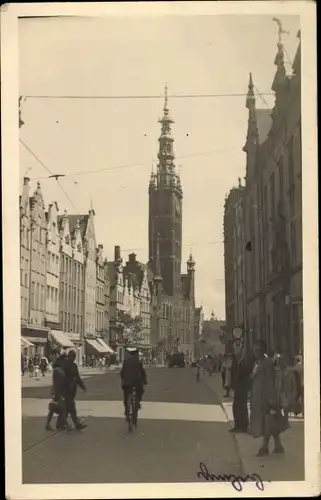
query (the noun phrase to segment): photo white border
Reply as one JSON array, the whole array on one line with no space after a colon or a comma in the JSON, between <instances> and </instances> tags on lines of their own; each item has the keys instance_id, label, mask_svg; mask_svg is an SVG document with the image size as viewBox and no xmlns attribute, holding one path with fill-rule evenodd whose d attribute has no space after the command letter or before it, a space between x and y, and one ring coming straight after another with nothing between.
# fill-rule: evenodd
<instances>
[{"instance_id":1,"label":"photo white border","mask_svg":"<svg viewBox=\"0 0 321 500\"><path fill-rule=\"evenodd\" d=\"M320 491L320 410L319 333L318 243L318 198L317 125L316 6L314 2L294 1L266 1L206 2L187 2L111 3L40 3L28 4L12 3L1 6L1 57L2 151L3 241L4 351L6 478L6 497L15 500L23 499L40 500L57 498L68 499L143 498L188 498L250 496L316 496ZM31 16L84 16L89 17L112 16L116 17L220 15L265 15L270 16L299 15L301 20L302 58L302 142L303 228L304 351L305 419L305 482L275 482L265 485L265 491L259 492L254 484L246 483L242 492L235 492L230 484L219 483L199 483L105 484L31 485L22 483L21 408L20 343L20 302L19 211L17 202L19 186L18 67L18 17Z\"/></svg>"}]
</instances>

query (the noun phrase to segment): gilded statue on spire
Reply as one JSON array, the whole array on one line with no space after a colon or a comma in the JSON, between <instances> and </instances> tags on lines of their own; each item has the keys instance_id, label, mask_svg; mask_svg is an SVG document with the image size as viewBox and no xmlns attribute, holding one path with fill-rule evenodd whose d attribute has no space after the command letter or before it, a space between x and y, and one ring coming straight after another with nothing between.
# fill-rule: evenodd
<instances>
[{"instance_id":1,"label":"gilded statue on spire","mask_svg":"<svg viewBox=\"0 0 321 500\"><path fill-rule=\"evenodd\" d=\"M283 44L282 35L285 34L289 34L289 31L283 29L283 28L282 24L279 18L273 17L273 21L278 25L278 44Z\"/></svg>"}]
</instances>

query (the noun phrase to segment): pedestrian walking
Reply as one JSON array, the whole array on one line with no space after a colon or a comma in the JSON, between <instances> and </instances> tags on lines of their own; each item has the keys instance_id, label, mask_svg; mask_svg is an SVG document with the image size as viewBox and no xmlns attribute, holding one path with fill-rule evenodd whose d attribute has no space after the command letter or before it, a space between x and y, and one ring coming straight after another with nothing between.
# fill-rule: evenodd
<instances>
[{"instance_id":1,"label":"pedestrian walking","mask_svg":"<svg viewBox=\"0 0 321 500\"><path fill-rule=\"evenodd\" d=\"M266 343L262 340L258 340L254 347L254 352L256 360L252 374L250 417L251 433L254 438L263 438L262 444L256 456L265 456L269 454L269 443L272 436L274 440L274 453L280 453L284 452L280 437L281 433L288 428L288 420L280 403L281 398L276 389L276 373L273 361L266 356Z\"/></svg>"},{"instance_id":2,"label":"pedestrian walking","mask_svg":"<svg viewBox=\"0 0 321 500\"><path fill-rule=\"evenodd\" d=\"M304 417L304 389L303 366L303 359L301 355L297 355L295 358L295 363L292 369L295 377L297 392L297 399L295 404L294 413L297 415L301 413Z\"/></svg>"},{"instance_id":3,"label":"pedestrian walking","mask_svg":"<svg viewBox=\"0 0 321 500\"><path fill-rule=\"evenodd\" d=\"M230 396L231 386L231 372L233 360L232 354L228 354L225 358L222 365L222 373L223 387L225 391L225 393L223 397L228 397Z\"/></svg>"},{"instance_id":4,"label":"pedestrian walking","mask_svg":"<svg viewBox=\"0 0 321 500\"><path fill-rule=\"evenodd\" d=\"M24 376L26 368L25 358L23 354L21 352L21 372L22 376Z\"/></svg>"},{"instance_id":5,"label":"pedestrian walking","mask_svg":"<svg viewBox=\"0 0 321 500\"><path fill-rule=\"evenodd\" d=\"M65 374L64 387L64 397L66 408L66 420L70 414L70 416L77 430L81 430L87 427L87 424L81 423L77 415L76 405L75 401L78 385L83 391L87 391L85 385L80 376L77 364L75 362L76 357L76 353L73 349L68 354L66 360L63 365L64 370Z\"/></svg>"},{"instance_id":6,"label":"pedestrian walking","mask_svg":"<svg viewBox=\"0 0 321 500\"><path fill-rule=\"evenodd\" d=\"M59 415L56 422L56 430L62 430L66 429L69 430L71 429L68 423L67 419L66 404L65 406L64 393L65 381L66 375L63 367L66 359L66 354L61 354L55 361L53 365L52 380L52 399L48 407L48 412L46 424L46 430L52 431L51 422L54 415L55 414Z\"/></svg>"},{"instance_id":7,"label":"pedestrian walking","mask_svg":"<svg viewBox=\"0 0 321 500\"><path fill-rule=\"evenodd\" d=\"M32 378L34 374L34 363L32 357L30 357L28 361L28 367L29 377Z\"/></svg>"},{"instance_id":8,"label":"pedestrian walking","mask_svg":"<svg viewBox=\"0 0 321 500\"><path fill-rule=\"evenodd\" d=\"M232 363L231 376L231 387L233 391L233 410L234 426L231 430L231 432L238 433L247 433L249 425L248 404L248 396L251 384L251 375L253 368L254 362L251 356L250 356L241 352L236 356L235 356Z\"/></svg>"},{"instance_id":9,"label":"pedestrian walking","mask_svg":"<svg viewBox=\"0 0 321 500\"><path fill-rule=\"evenodd\" d=\"M46 357L42 357L40 361L40 370L42 374L43 378L44 377L47 370L48 365L49 363L48 364L48 359Z\"/></svg>"}]
</instances>

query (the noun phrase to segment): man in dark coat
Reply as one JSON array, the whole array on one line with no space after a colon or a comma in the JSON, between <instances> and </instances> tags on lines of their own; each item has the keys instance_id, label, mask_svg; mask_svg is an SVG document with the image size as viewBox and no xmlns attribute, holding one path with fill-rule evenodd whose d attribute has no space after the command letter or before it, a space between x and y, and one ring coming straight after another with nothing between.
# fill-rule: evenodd
<instances>
[{"instance_id":1,"label":"man in dark coat","mask_svg":"<svg viewBox=\"0 0 321 500\"><path fill-rule=\"evenodd\" d=\"M80 376L77 364L75 363L76 355L75 351L71 350L68 354L63 365L64 373L65 371L64 387L63 391L66 408L66 419L70 415L73 422L77 430L82 430L88 426L85 424L81 423L77 415L75 400L78 385L83 391L87 391L85 385Z\"/></svg>"},{"instance_id":2,"label":"man in dark coat","mask_svg":"<svg viewBox=\"0 0 321 500\"><path fill-rule=\"evenodd\" d=\"M252 357L248 355L244 355L240 354L233 357L232 370L231 376L232 382L232 387L234 395L233 402L233 408L234 426L231 430L231 432L240 433L247 433L249 424L248 405L248 398L251 382L251 375L254 365L254 361Z\"/></svg>"},{"instance_id":3,"label":"man in dark coat","mask_svg":"<svg viewBox=\"0 0 321 500\"><path fill-rule=\"evenodd\" d=\"M139 359L139 354L137 349L130 351L130 356L124 360L122 368L120 373L124 398L125 416L127 416L128 412L127 405L128 397L131 393L134 387L136 388L136 392L139 403L139 408L141 408L140 402L144 393L144 385L147 385L147 378L145 370L142 363Z\"/></svg>"},{"instance_id":4,"label":"man in dark coat","mask_svg":"<svg viewBox=\"0 0 321 500\"><path fill-rule=\"evenodd\" d=\"M64 369L64 365L66 360L66 355L62 354L55 361L53 365L52 380L52 400L49 404L49 409L46 424L46 430L53 430L51 427L51 421L54 414L56 413L59 415L57 419L56 426L56 430L62 430L69 427L67 423L66 413L66 409L64 397L65 379L66 377Z\"/></svg>"}]
</instances>

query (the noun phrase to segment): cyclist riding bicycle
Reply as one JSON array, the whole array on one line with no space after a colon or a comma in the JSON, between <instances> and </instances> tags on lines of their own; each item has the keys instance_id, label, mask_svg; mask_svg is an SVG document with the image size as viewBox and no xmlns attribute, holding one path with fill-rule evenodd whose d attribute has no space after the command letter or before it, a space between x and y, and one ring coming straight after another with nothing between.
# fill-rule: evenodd
<instances>
[{"instance_id":1,"label":"cyclist riding bicycle","mask_svg":"<svg viewBox=\"0 0 321 500\"><path fill-rule=\"evenodd\" d=\"M130 356L124 360L122 368L120 374L121 378L124 401L125 415L127 418L128 412L127 405L128 397L132 392L134 386L135 388L140 410L142 397L144 393L144 385L147 385L147 378L145 370L142 363L139 358L139 353L137 349L130 350Z\"/></svg>"}]
</instances>

